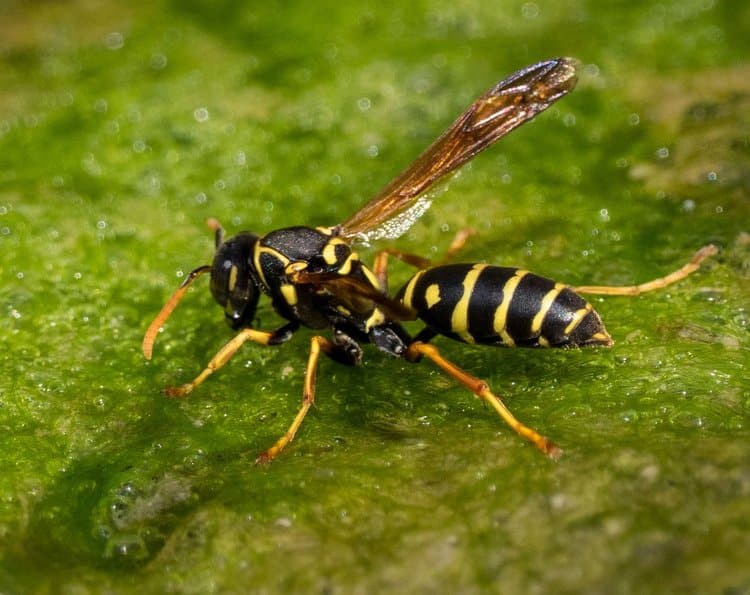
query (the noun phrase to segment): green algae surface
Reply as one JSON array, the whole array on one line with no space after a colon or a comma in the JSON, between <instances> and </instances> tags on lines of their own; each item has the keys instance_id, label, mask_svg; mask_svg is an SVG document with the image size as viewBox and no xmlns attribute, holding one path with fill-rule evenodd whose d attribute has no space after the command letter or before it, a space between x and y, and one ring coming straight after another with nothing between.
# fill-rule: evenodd
<instances>
[{"instance_id":1,"label":"green algae surface","mask_svg":"<svg viewBox=\"0 0 750 595\"><path fill-rule=\"evenodd\" d=\"M748 343L750 275L750 7L731 1L560 3L466 1L267 3L177 1L28 3L9 0L0 9L0 593L483 593L750 593L750 355ZM506 427L493 412L431 366L391 360L369 348L359 369L321 362L316 406L288 450L270 466L254 466L254 457L283 433L298 408L310 332L276 349L249 345L184 401L166 398L161 388L192 379L231 334L201 279L159 335L150 363L139 352L144 330L186 273L211 259L213 245L205 220L216 216L231 233L247 228L260 233L293 224L332 225L345 219L415 157L477 95L515 69L561 54L582 60L581 83L571 95L476 159L396 245L403 250L439 256L460 227L478 230L460 258L526 268L574 285L639 283L680 267L701 246L713 241L722 251L681 284L643 296L593 299L616 343L610 350L492 350L436 340L446 355L491 384L520 418L556 441L566 452L558 462L548 461ZM258 313L263 329L280 323L265 301ZM409 276L409 268L393 265L394 288Z\"/></svg>"}]
</instances>

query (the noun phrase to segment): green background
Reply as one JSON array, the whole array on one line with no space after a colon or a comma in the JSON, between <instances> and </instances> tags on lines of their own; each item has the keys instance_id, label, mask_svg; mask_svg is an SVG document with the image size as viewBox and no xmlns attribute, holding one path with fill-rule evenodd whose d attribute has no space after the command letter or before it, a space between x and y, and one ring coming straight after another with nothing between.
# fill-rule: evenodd
<instances>
[{"instance_id":1,"label":"green background","mask_svg":"<svg viewBox=\"0 0 750 595\"><path fill-rule=\"evenodd\" d=\"M597 593L750 593L750 401L748 339L750 279L750 8L745 1L695 0L668 2L500 2L461 0L338 2L14 2L0 6L0 593L416 592ZM289 449L269 467L255 467L253 458L282 434L298 408L310 332L276 349L250 345L185 401L167 399L160 389L190 379L231 335L201 279L160 334L151 363L139 352L143 331L187 271L211 260L213 240L204 220L217 216L231 234L244 228L262 232L293 224L332 225L346 218L407 164L477 95L515 69L557 55L573 55L584 63L579 86L568 98L479 157L396 246L429 256L441 253L461 226L478 229L460 258L523 267L571 284L641 282L679 267L702 245L715 241L723 252L678 286L640 297L593 299L615 341L614 348L573 351L474 348L438 339L445 354L504 394L516 415L563 446L566 455L554 464L516 436L487 408L428 363L416 366L368 350L360 369L321 362L317 404ZM258 313L264 329L279 323L265 300ZM396 265L394 287L411 272Z\"/></svg>"}]
</instances>

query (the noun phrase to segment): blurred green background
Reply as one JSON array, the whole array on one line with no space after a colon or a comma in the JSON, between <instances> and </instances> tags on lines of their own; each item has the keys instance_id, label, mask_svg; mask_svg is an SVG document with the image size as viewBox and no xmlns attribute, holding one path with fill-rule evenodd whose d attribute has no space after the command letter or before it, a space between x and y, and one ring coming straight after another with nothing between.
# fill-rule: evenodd
<instances>
[{"instance_id":1,"label":"blurred green background","mask_svg":"<svg viewBox=\"0 0 750 595\"><path fill-rule=\"evenodd\" d=\"M750 281L750 5L740 1L702 0L651 2L428 0L413 2L208 2L196 0L28 2L0 2L0 582L1 593L482 592L525 593L750 593L750 402L748 336ZM474 348L438 339L445 354L491 384L520 418L561 444L566 455L554 464L512 433L491 411L431 366L392 361L369 349L361 369L321 362L317 404L292 446L269 467L254 467L253 459L284 431L298 408L310 333L276 349L249 345L187 400L168 400L160 389L192 378L231 334L201 279L160 334L151 363L139 352L143 331L184 275L213 255L207 217L218 217L231 234L244 228L262 232L293 224L329 225L344 220L408 163L481 92L517 68L557 55L573 55L584 62L579 87L567 98L478 158L398 244L398 248L427 255L441 253L461 226L478 230L461 259L520 266L571 284L640 282L678 268L702 245L715 241L723 252L680 285L640 297L593 300L617 343L611 350L535 351ZM264 329L279 323L266 301L258 313ZM396 265L394 287L411 272Z\"/></svg>"}]
</instances>

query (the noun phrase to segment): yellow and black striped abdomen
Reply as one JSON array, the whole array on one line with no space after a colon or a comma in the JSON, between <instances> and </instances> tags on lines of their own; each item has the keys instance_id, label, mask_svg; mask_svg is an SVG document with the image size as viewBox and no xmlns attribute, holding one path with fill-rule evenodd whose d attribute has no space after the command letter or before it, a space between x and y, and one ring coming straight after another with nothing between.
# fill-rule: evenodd
<instances>
[{"instance_id":1,"label":"yellow and black striped abdomen","mask_svg":"<svg viewBox=\"0 0 750 595\"><path fill-rule=\"evenodd\" d=\"M612 341L598 315L589 303L566 286L520 269L482 264L454 264L433 267L419 272L407 283L396 297L415 312L435 332L463 342L488 345L569 347L589 345L610 345Z\"/></svg>"}]
</instances>

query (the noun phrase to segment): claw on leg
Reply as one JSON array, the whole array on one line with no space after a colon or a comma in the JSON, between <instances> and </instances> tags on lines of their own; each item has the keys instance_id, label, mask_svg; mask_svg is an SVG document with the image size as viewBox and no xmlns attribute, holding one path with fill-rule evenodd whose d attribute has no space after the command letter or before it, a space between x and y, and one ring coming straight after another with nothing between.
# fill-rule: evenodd
<instances>
[{"instance_id":1,"label":"claw on leg","mask_svg":"<svg viewBox=\"0 0 750 595\"><path fill-rule=\"evenodd\" d=\"M310 351L305 375L302 404L290 427L271 447L259 455L256 459L256 464L265 464L271 462L294 438L306 415L314 403L317 368L321 351L325 353L331 353L335 348L334 343L321 336L314 336L311 340Z\"/></svg>"},{"instance_id":2,"label":"claw on leg","mask_svg":"<svg viewBox=\"0 0 750 595\"><path fill-rule=\"evenodd\" d=\"M416 361L422 356L426 357L431 360L447 374L462 384L494 409L500 416L515 432L529 441L551 459L556 460L561 456L562 450L547 438L522 423L513 415L500 398L491 391L486 382L469 374L445 358L435 346L417 341L411 344L407 350L406 359Z\"/></svg>"},{"instance_id":3,"label":"claw on leg","mask_svg":"<svg viewBox=\"0 0 750 595\"><path fill-rule=\"evenodd\" d=\"M249 328L243 329L221 348L209 362L204 370L192 381L177 387L169 387L165 389L164 393L171 397L183 397L189 394L211 374L225 365L241 347L248 340L264 345L269 345L277 335L277 332L273 332L261 331Z\"/></svg>"},{"instance_id":4,"label":"claw on leg","mask_svg":"<svg viewBox=\"0 0 750 595\"><path fill-rule=\"evenodd\" d=\"M681 280L698 270L703 261L719 252L718 248L714 244L709 244L697 251L689 262L680 268L664 276L638 285L626 286L581 286L572 288L576 293L607 295L616 296L635 296L658 289L664 288Z\"/></svg>"}]
</instances>

